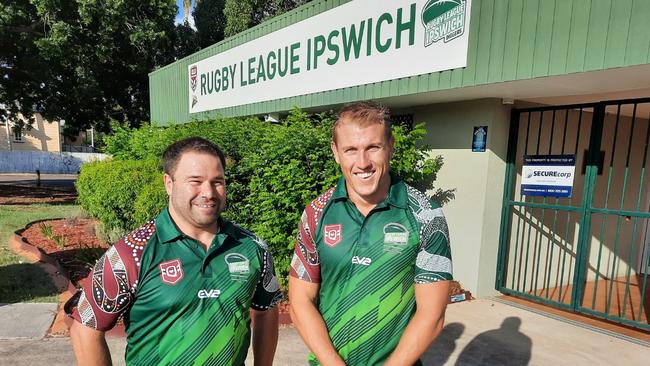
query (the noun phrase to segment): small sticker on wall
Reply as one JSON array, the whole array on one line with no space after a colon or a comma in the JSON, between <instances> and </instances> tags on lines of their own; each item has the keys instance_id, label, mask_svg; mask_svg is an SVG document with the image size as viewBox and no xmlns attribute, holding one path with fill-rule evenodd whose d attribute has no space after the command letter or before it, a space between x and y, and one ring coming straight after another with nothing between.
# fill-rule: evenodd
<instances>
[{"instance_id":1,"label":"small sticker on wall","mask_svg":"<svg viewBox=\"0 0 650 366\"><path fill-rule=\"evenodd\" d=\"M488 126L475 126L472 139L472 152L485 152L487 143L487 136Z\"/></svg>"}]
</instances>

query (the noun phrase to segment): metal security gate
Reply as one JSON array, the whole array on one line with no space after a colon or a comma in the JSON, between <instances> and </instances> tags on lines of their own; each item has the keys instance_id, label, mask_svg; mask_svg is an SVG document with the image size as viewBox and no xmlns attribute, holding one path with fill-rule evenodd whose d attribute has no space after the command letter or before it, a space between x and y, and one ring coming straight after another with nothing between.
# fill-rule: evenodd
<instances>
[{"instance_id":1,"label":"metal security gate","mask_svg":"<svg viewBox=\"0 0 650 366\"><path fill-rule=\"evenodd\" d=\"M499 291L573 311L584 313L650 331L650 290L648 282L650 262L650 176L647 172L650 134L650 98L574 105L520 109L512 110L496 286ZM572 196L565 198L530 196L521 193L523 155L575 155L575 166Z\"/></svg>"}]
</instances>

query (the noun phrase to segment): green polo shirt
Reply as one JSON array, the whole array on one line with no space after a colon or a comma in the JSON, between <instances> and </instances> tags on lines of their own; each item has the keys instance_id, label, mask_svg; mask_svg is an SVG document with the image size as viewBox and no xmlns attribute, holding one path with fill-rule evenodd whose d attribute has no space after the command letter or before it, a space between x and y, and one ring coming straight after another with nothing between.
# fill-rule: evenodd
<instances>
[{"instance_id":1,"label":"green polo shirt","mask_svg":"<svg viewBox=\"0 0 650 366\"><path fill-rule=\"evenodd\" d=\"M219 222L220 232L216 235L207 252L202 245L179 231L166 209L157 218L131 233L108 250L98 262L85 284L72 316L84 324L100 330L111 329L120 316L124 316L127 335L126 364L134 365L243 365L250 341L250 323L249 308L260 310L268 309L276 304L280 296L272 258L263 242L253 234L221 218Z\"/></svg>"},{"instance_id":2,"label":"green polo shirt","mask_svg":"<svg viewBox=\"0 0 650 366\"><path fill-rule=\"evenodd\" d=\"M348 198L345 181L342 177L337 185L310 203L303 212L290 275L303 280L320 284L319 309L326 324L331 342L348 365L382 365L391 354L415 311L414 285L452 279L452 270L448 228L441 209L420 192L397 179L392 179L388 197L374 208L367 216L363 216ZM313 354L308 358L311 365L319 364Z\"/></svg>"}]
</instances>

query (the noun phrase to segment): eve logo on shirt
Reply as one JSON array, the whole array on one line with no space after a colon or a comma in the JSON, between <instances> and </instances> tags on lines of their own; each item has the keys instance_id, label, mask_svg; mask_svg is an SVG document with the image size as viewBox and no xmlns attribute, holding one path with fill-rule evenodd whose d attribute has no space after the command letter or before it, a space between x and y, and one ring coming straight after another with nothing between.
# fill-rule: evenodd
<instances>
[{"instance_id":1,"label":"eve logo on shirt","mask_svg":"<svg viewBox=\"0 0 650 366\"><path fill-rule=\"evenodd\" d=\"M372 259L368 257L364 257L354 256L352 258L352 264L358 264L366 266L368 266L372 263Z\"/></svg>"},{"instance_id":2,"label":"eve logo on shirt","mask_svg":"<svg viewBox=\"0 0 650 366\"><path fill-rule=\"evenodd\" d=\"M342 237L342 224L333 224L331 225L325 225L323 231L323 235L324 241L328 246L333 247L337 245L341 241Z\"/></svg>"},{"instance_id":3,"label":"eve logo on shirt","mask_svg":"<svg viewBox=\"0 0 650 366\"><path fill-rule=\"evenodd\" d=\"M221 290L215 289L211 289L205 290L207 289L202 289L198 291L198 298L202 299L209 298L218 298L221 294Z\"/></svg>"}]
</instances>

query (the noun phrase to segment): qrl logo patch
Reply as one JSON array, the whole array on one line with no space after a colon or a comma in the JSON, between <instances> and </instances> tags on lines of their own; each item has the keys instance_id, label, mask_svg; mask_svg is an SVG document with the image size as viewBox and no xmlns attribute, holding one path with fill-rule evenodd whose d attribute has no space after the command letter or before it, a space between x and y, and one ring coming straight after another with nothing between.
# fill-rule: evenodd
<instances>
[{"instance_id":1,"label":"qrl logo patch","mask_svg":"<svg viewBox=\"0 0 650 366\"><path fill-rule=\"evenodd\" d=\"M341 242L342 236L342 224L334 224L330 225L325 225L323 230L324 242L328 245L332 247L336 245Z\"/></svg>"},{"instance_id":2,"label":"qrl logo patch","mask_svg":"<svg viewBox=\"0 0 650 366\"><path fill-rule=\"evenodd\" d=\"M183 277L183 271L181 265L180 259L176 259L158 264L161 272L161 278L163 282L170 285L174 285L180 281Z\"/></svg>"},{"instance_id":3,"label":"qrl logo patch","mask_svg":"<svg viewBox=\"0 0 650 366\"><path fill-rule=\"evenodd\" d=\"M197 73L198 75L197 66L195 65L191 67L190 72L190 82L191 88L193 92L196 90L197 84Z\"/></svg>"}]
</instances>

